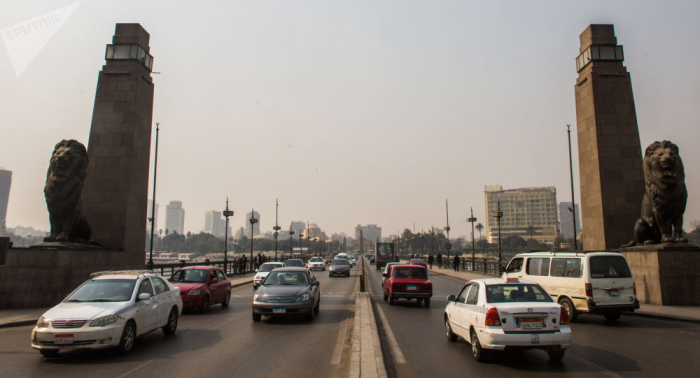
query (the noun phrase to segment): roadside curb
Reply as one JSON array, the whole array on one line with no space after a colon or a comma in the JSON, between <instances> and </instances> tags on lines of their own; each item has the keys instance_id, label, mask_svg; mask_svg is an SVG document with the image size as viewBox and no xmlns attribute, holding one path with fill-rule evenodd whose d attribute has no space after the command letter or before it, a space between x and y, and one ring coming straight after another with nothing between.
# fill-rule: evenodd
<instances>
[{"instance_id":1,"label":"roadside curb","mask_svg":"<svg viewBox=\"0 0 700 378\"><path fill-rule=\"evenodd\" d=\"M4 328L23 327L21 326L33 325L37 323L38 319L37 317L37 319L33 319L17 321L10 322L4 323L0 323L0 329Z\"/></svg>"},{"instance_id":2,"label":"roadside curb","mask_svg":"<svg viewBox=\"0 0 700 378\"><path fill-rule=\"evenodd\" d=\"M250 280L248 280L241 282L233 283L231 284L231 288L234 288L244 286L250 284L252 284L253 280L253 277L251 277Z\"/></svg>"},{"instance_id":3,"label":"roadside curb","mask_svg":"<svg viewBox=\"0 0 700 378\"><path fill-rule=\"evenodd\" d=\"M349 377L372 377L383 378L387 377L380 344L379 336L369 293L363 292L357 294L356 301L356 318L354 326L354 336Z\"/></svg>"},{"instance_id":4,"label":"roadside curb","mask_svg":"<svg viewBox=\"0 0 700 378\"><path fill-rule=\"evenodd\" d=\"M638 312L628 313L626 312L622 314L625 316L630 316L647 318L672 321L677 321L689 323L700 324L700 319L676 316L667 315L645 312Z\"/></svg>"}]
</instances>

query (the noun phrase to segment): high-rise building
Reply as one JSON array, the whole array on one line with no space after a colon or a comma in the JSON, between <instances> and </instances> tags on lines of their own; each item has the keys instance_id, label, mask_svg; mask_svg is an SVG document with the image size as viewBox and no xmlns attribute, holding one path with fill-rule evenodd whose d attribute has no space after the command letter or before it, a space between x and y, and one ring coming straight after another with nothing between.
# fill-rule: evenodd
<instances>
[{"instance_id":1,"label":"high-rise building","mask_svg":"<svg viewBox=\"0 0 700 378\"><path fill-rule=\"evenodd\" d=\"M0 236L6 235L6 217L8 208L10 188L11 187L12 175L11 171L0 168Z\"/></svg>"},{"instance_id":2,"label":"high-rise building","mask_svg":"<svg viewBox=\"0 0 700 378\"><path fill-rule=\"evenodd\" d=\"M185 211L182 207L182 201L171 201L166 207L166 229L171 233L176 232L179 234L184 234L184 225Z\"/></svg>"},{"instance_id":3,"label":"high-rise building","mask_svg":"<svg viewBox=\"0 0 700 378\"><path fill-rule=\"evenodd\" d=\"M355 239L360 239L360 231L362 231L362 235L364 240L370 241L374 243L382 240L382 229L376 225L370 224L363 226L358 224L355 229Z\"/></svg>"},{"instance_id":4,"label":"high-rise building","mask_svg":"<svg viewBox=\"0 0 700 378\"><path fill-rule=\"evenodd\" d=\"M205 220L204 231L213 235L219 238L223 238L226 237L226 222L224 218L222 218L222 211L213 210L205 212ZM231 232L231 228L229 225L228 236L233 237Z\"/></svg>"},{"instance_id":5,"label":"high-rise building","mask_svg":"<svg viewBox=\"0 0 700 378\"><path fill-rule=\"evenodd\" d=\"M576 220L576 232L581 233L580 214L579 205L577 205L572 209L572 202L560 202L559 205L560 232L563 237L568 238L574 238L573 218L573 214L571 210L575 210Z\"/></svg>"},{"instance_id":6,"label":"high-rise building","mask_svg":"<svg viewBox=\"0 0 700 378\"><path fill-rule=\"evenodd\" d=\"M294 237L298 237L299 233L304 231L306 228L306 222L300 221L292 221L290 224L290 228L295 232Z\"/></svg>"},{"instance_id":7,"label":"high-rise building","mask_svg":"<svg viewBox=\"0 0 700 378\"><path fill-rule=\"evenodd\" d=\"M249 237L250 237L251 233L251 227L250 218L251 220L253 213L258 222L254 224L253 231L253 235L256 236L260 235L260 224L261 220L260 213L257 211L247 212L245 219L245 235Z\"/></svg>"},{"instance_id":8,"label":"high-rise building","mask_svg":"<svg viewBox=\"0 0 700 378\"><path fill-rule=\"evenodd\" d=\"M154 215L153 227L154 227L154 233L157 233L158 229L158 220L159 204L155 202L155 214L152 214L153 210L153 201L152 199L148 199L147 209L147 223L146 227L148 235L149 238L150 236L151 227L151 223L148 219L153 215Z\"/></svg>"},{"instance_id":9,"label":"high-rise building","mask_svg":"<svg viewBox=\"0 0 700 378\"><path fill-rule=\"evenodd\" d=\"M498 228L497 219L494 215L499 205L503 215L500 221L500 230L502 238L512 235L517 235L525 239L530 239L531 237L541 243L553 244L555 238L559 235L557 211L556 191L555 187L522 188L505 190L500 186L486 186L485 191L486 212L487 216L486 227L486 235L489 243L498 243Z\"/></svg>"}]
</instances>

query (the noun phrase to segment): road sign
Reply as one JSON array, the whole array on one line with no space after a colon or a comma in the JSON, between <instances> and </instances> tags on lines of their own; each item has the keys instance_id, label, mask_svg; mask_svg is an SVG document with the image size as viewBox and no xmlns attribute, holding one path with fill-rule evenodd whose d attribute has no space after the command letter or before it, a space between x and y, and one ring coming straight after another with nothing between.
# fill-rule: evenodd
<instances>
[{"instance_id":1,"label":"road sign","mask_svg":"<svg viewBox=\"0 0 700 378\"><path fill-rule=\"evenodd\" d=\"M447 251L450 251L452 248L452 244L448 242L447 241L444 245L444 249Z\"/></svg>"}]
</instances>

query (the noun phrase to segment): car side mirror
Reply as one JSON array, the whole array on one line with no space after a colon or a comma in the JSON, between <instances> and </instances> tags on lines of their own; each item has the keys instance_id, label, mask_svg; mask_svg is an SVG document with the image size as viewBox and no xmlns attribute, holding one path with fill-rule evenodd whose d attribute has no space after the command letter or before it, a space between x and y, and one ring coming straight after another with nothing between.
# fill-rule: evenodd
<instances>
[{"instance_id":1,"label":"car side mirror","mask_svg":"<svg viewBox=\"0 0 700 378\"><path fill-rule=\"evenodd\" d=\"M315 280L312 282L312 286L319 286L320 284L321 283L317 280Z\"/></svg>"},{"instance_id":2,"label":"car side mirror","mask_svg":"<svg viewBox=\"0 0 700 378\"><path fill-rule=\"evenodd\" d=\"M146 301L150 299L151 297L152 296L148 293L142 293L138 295L138 301Z\"/></svg>"},{"instance_id":3,"label":"car side mirror","mask_svg":"<svg viewBox=\"0 0 700 378\"><path fill-rule=\"evenodd\" d=\"M450 295L447 297L447 301L450 302L455 302L456 300L456 299L455 295Z\"/></svg>"}]
</instances>

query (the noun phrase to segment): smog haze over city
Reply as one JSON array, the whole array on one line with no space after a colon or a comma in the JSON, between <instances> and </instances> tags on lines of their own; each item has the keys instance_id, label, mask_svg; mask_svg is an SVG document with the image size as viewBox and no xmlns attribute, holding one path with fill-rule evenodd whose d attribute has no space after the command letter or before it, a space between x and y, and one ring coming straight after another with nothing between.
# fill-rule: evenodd
<instances>
[{"instance_id":1,"label":"smog haze over city","mask_svg":"<svg viewBox=\"0 0 700 378\"><path fill-rule=\"evenodd\" d=\"M198 232L204 228L204 212L224 209L227 196L235 214L230 223L234 230L244 225L246 212L260 211L262 231L271 231L275 221L275 201L279 198L279 223L284 231L292 220L316 223L328 234L343 232L353 236L356 224L378 224L385 236L413 226L418 231L445 227L445 200L449 200L452 236L468 235L470 226L465 220L472 206L479 222L485 223L484 187L492 184L510 188L555 186L558 202L571 201L567 124L571 124L577 205L579 179L574 90L580 33L590 24L614 24L618 43L624 47L626 66L631 75L642 148L659 139L678 143L685 167L689 195L684 228L700 218L698 124L700 51L697 47L699 3L695 1L355 1L264 1L208 2L162 1L3 1L0 20L5 53L0 54L0 69L3 124L0 166L14 172L6 226L30 226L48 231L48 215L42 190L52 149L61 139L76 139L87 146L97 81L116 23L139 23L149 32L155 85L152 143L155 147L155 122L160 124L157 188L158 218L164 220L166 203L175 200L183 202L186 231ZM149 199L153 183L151 167Z\"/></svg>"}]
</instances>

